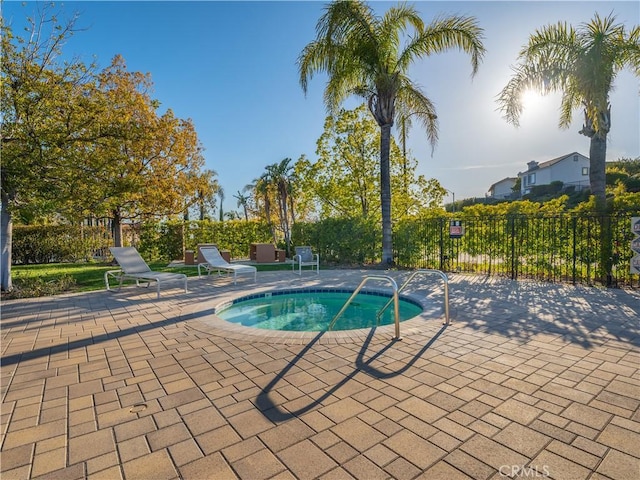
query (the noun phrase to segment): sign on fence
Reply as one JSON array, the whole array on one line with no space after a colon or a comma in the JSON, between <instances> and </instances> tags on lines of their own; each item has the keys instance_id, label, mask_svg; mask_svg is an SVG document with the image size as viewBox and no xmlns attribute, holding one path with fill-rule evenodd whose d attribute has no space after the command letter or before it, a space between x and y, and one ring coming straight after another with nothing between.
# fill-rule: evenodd
<instances>
[{"instance_id":1,"label":"sign on fence","mask_svg":"<svg viewBox=\"0 0 640 480\"><path fill-rule=\"evenodd\" d=\"M631 259L630 272L633 274L640 274L640 217L631 217L631 228L632 232L635 236L631 243L631 248L635 255Z\"/></svg>"},{"instance_id":2,"label":"sign on fence","mask_svg":"<svg viewBox=\"0 0 640 480\"><path fill-rule=\"evenodd\" d=\"M450 238L460 238L463 236L464 232L464 228L462 225L462 221L458 220L451 220L450 223Z\"/></svg>"}]
</instances>

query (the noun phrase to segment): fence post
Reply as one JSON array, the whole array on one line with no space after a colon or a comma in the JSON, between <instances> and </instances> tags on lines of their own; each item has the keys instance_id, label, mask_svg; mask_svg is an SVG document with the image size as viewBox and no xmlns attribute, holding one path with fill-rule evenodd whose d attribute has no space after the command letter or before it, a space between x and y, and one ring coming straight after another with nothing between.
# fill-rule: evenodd
<instances>
[{"instance_id":1,"label":"fence post","mask_svg":"<svg viewBox=\"0 0 640 480\"><path fill-rule=\"evenodd\" d=\"M440 239L439 239L440 261L439 270L444 271L444 238L443 233L444 225L443 225L446 219L440 217L439 221Z\"/></svg>"},{"instance_id":2,"label":"fence post","mask_svg":"<svg viewBox=\"0 0 640 480\"><path fill-rule=\"evenodd\" d=\"M576 266L577 260L576 244L577 240L576 238L577 224L577 217L573 216L572 219L572 284L575 285L576 283L576 270L577 264Z\"/></svg>"},{"instance_id":3,"label":"fence post","mask_svg":"<svg viewBox=\"0 0 640 480\"><path fill-rule=\"evenodd\" d=\"M508 220L511 224L510 235L511 233L511 279L516 281L517 277L516 263L515 254L515 216L508 216Z\"/></svg>"}]
</instances>

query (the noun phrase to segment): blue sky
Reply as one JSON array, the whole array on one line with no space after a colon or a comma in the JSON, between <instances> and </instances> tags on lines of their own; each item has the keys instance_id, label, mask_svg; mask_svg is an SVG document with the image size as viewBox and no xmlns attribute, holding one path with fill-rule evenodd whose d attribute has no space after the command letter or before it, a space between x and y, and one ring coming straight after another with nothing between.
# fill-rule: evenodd
<instances>
[{"instance_id":1,"label":"blue sky","mask_svg":"<svg viewBox=\"0 0 640 480\"><path fill-rule=\"evenodd\" d=\"M326 112L322 99L325 82L322 76L312 78L306 97L300 88L296 61L303 47L315 38L315 26L326 2L263 1L137 2L71 2L56 3L66 19L79 12L78 26L84 28L67 43L64 52L105 68L116 54L122 54L130 71L150 72L155 88L155 98L181 118L192 118L205 151L206 167L215 170L226 195L225 210L237 209L232 195L259 176L266 166L288 157L296 160L303 154L314 161L317 140L322 133ZM591 19L596 11L604 16L613 11L619 21L629 27L640 23L640 1L605 2L471 1L413 2L427 23L439 15L475 15L484 30L487 53L477 75L472 80L468 56L454 51L430 57L413 65L411 75L436 105L440 125L439 142L432 156L425 136L416 128L410 132L406 145L419 163L418 172L436 179L458 199L484 195L493 183L524 170L530 160L544 161L576 151L588 156L589 140L576 132L582 127L582 113L576 112L572 126L565 131L558 128L559 96L534 98L522 116L520 129L506 123L496 110L495 98L508 80L518 52L536 28L564 20L576 26ZM607 160L640 156L640 119L639 82L628 71L619 75L612 98L612 123ZM17 28L34 9L36 2L3 2L3 17ZM370 2L379 14L395 3ZM351 100L344 106L351 109L359 103Z\"/></svg>"}]
</instances>

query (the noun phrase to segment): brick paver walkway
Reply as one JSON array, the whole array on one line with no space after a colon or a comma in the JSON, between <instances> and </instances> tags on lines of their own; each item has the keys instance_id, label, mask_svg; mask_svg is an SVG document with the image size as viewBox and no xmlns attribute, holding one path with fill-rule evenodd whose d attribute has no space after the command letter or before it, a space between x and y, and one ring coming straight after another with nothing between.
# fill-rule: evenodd
<instances>
[{"instance_id":1,"label":"brick paver walkway","mask_svg":"<svg viewBox=\"0 0 640 480\"><path fill-rule=\"evenodd\" d=\"M503 478L606 479L639 479L640 471L640 293L635 292L451 276L451 326L442 326L442 289L434 277L410 292L425 299L426 314L402 326L403 341L392 341L390 327L344 335L328 334L251 334L212 318L212 308L226 299L252 291L306 285L355 286L367 271L322 271L320 276L306 272L301 279L288 272L260 272L257 284L241 281L234 287L226 278L189 279L190 293L166 287L157 301L153 290L131 288L2 303L1 480L38 478L81 479L344 479L499 479ZM399 281L408 273L390 272Z\"/></svg>"}]
</instances>

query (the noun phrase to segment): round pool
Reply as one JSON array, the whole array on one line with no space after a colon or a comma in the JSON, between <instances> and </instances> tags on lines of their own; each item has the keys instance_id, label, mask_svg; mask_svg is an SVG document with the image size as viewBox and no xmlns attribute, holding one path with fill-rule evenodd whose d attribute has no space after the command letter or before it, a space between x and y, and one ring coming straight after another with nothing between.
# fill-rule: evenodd
<instances>
[{"instance_id":1,"label":"round pool","mask_svg":"<svg viewBox=\"0 0 640 480\"><path fill-rule=\"evenodd\" d=\"M229 322L260 329L287 331L325 331L332 320L352 294L353 290L331 289L297 289L255 294L236 299L216 308L216 315ZM350 330L392 324L394 323L393 305L388 306L378 322L377 314L387 303L391 297L387 294L373 291L360 291L331 330ZM406 297L399 297L399 312L401 321L407 320L420 314L424 310L418 303Z\"/></svg>"}]
</instances>

